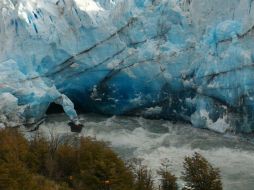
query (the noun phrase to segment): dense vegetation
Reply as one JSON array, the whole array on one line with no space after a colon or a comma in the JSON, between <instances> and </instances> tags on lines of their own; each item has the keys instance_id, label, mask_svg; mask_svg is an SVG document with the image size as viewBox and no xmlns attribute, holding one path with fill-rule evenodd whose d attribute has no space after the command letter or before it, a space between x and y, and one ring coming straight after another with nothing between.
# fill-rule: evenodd
<instances>
[{"instance_id":1,"label":"dense vegetation","mask_svg":"<svg viewBox=\"0 0 254 190\"><path fill-rule=\"evenodd\" d=\"M186 183L186 185L192 189L199 190L205 190L209 189L210 190L218 190L222 189L222 185L219 172L219 169L215 168L213 168L211 164L203 157L198 153L194 153L193 157L186 157L184 163L184 167L183 178Z\"/></svg>"},{"instance_id":2,"label":"dense vegetation","mask_svg":"<svg viewBox=\"0 0 254 190\"><path fill-rule=\"evenodd\" d=\"M156 187L152 172L147 166L143 165L141 160L136 159L129 164L125 164L104 142L97 141L91 138L76 138L72 136L63 137L53 136L48 140L39 135L28 141L23 135L16 130L12 129L0 129L0 190L154 190L159 188L161 190L174 190L178 189L176 181L177 179L169 170L167 165L163 164L157 172L161 179L159 187ZM183 178L186 183L184 189L205 190L218 190L222 189L219 172L218 169L214 169L200 154L195 153L193 157L185 157Z\"/></svg>"}]
</instances>

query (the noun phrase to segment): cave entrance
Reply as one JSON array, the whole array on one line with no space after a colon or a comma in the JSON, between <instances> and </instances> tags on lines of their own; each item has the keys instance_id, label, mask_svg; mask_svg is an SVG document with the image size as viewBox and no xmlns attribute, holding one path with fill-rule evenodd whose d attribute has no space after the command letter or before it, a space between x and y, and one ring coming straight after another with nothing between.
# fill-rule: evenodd
<instances>
[{"instance_id":1,"label":"cave entrance","mask_svg":"<svg viewBox=\"0 0 254 190\"><path fill-rule=\"evenodd\" d=\"M53 114L57 114L64 113L64 110L62 106L53 102L51 103L50 104L46 112L47 115ZM74 103L74 108L78 114L87 113L91 113L81 107L78 103Z\"/></svg>"},{"instance_id":2,"label":"cave entrance","mask_svg":"<svg viewBox=\"0 0 254 190\"><path fill-rule=\"evenodd\" d=\"M63 107L60 105L53 102L49 105L49 106L46 112L47 115L53 114L64 113Z\"/></svg>"}]
</instances>

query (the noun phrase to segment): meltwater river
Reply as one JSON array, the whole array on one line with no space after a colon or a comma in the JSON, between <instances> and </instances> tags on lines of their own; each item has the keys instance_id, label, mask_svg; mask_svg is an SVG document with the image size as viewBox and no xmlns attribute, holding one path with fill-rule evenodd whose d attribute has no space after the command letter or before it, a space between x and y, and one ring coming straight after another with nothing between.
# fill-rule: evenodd
<instances>
[{"instance_id":1,"label":"meltwater river","mask_svg":"<svg viewBox=\"0 0 254 190\"><path fill-rule=\"evenodd\" d=\"M195 151L200 153L208 159L215 167L220 167L224 190L254 190L254 144L239 136L226 134L225 135L219 134L206 130L196 129L186 124L173 124L168 121L162 120L149 120L137 117L107 117L99 115L90 114L80 115L81 120L85 127L79 135L96 137L99 140L108 141L116 152L124 159L130 159L134 157L142 158L145 164L155 171L159 167L162 160L168 159L170 163L170 169L177 177L181 176L183 158L187 155L192 155ZM47 133L52 132L56 134L62 134L71 133L69 127L67 127L68 118L61 114L50 115L46 120L45 123L41 125L39 131ZM183 183L180 181L180 185Z\"/></svg>"}]
</instances>

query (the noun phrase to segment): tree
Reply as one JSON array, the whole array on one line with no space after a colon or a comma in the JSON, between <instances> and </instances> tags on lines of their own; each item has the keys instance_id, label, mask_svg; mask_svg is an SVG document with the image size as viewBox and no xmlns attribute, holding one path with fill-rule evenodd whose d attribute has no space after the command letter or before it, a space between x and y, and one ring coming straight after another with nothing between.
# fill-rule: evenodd
<instances>
[{"instance_id":1,"label":"tree","mask_svg":"<svg viewBox=\"0 0 254 190\"><path fill-rule=\"evenodd\" d=\"M39 134L29 141L23 137L23 135L16 130L10 129L0 130L0 189L9 190L17 190L21 189L32 190L115 190L134 190L134 179L130 169L126 167L125 163L104 143L91 138L75 138L71 136L57 137L47 139L40 135Z\"/></svg>"},{"instance_id":2,"label":"tree","mask_svg":"<svg viewBox=\"0 0 254 190\"><path fill-rule=\"evenodd\" d=\"M40 161L44 160L41 156L42 154L38 155L38 157L33 156L29 153L32 150L28 141L24 138L22 134L15 129L8 128L6 129L1 129L0 132L0 189L9 190L18 190L22 189L31 190L71 190L64 184L56 184L55 182L48 179L46 177L35 174L35 171L40 170ZM37 150L41 151L42 144L40 141L33 150ZM35 165L38 164L39 166Z\"/></svg>"},{"instance_id":3,"label":"tree","mask_svg":"<svg viewBox=\"0 0 254 190\"><path fill-rule=\"evenodd\" d=\"M152 172L146 165L142 164L142 160L140 159L132 159L129 163L129 169L130 167L134 175L135 181L135 190L153 190L154 188L154 180L152 174Z\"/></svg>"},{"instance_id":4,"label":"tree","mask_svg":"<svg viewBox=\"0 0 254 190\"><path fill-rule=\"evenodd\" d=\"M171 173L168 168L169 167L168 160L165 161L161 163L161 167L157 172L160 177L161 175L160 183L161 181L160 186L160 190L177 190L177 182L176 184L177 179L175 175L171 174Z\"/></svg>"},{"instance_id":5,"label":"tree","mask_svg":"<svg viewBox=\"0 0 254 190\"><path fill-rule=\"evenodd\" d=\"M133 176L130 170L126 167L124 162L103 142L97 141L94 139L81 137L79 145L76 150L76 161L78 172L73 172L72 178L73 184L74 189L78 189L95 190L109 190L107 189L116 190L132 190L134 183ZM61 158L65 160L65 156ZM68 159L71 157L67 157Z\"/></svg>"},{"instance_id":6,"label":"tree","mask_svg":"<svg viewBox=\"0 0 254 190\"><path fill-rule=\"evenodd\" d=\"M204 190L222 190L222 184L219 169L215 168L212 167L212 166L203 156L198 153L193 153L195 154L191 157L185 157L184 163L183 166L185 171L182 173L182 177L185 182L186 182L186 186L185 189Z\"/></svg>"}]
</instances>

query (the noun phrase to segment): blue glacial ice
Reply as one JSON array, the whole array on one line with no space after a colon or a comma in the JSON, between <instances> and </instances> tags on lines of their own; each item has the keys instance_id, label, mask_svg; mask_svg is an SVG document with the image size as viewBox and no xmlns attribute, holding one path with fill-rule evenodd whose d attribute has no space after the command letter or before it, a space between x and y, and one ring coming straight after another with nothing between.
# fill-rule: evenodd
<instances>
[{"instance_id":1,"label":"blue glacial ice","mask_svg":"<svg viewBox=\"0 0 254 190\"><path fill-rule=\"evenodd\" d=\"M60 104L71 120L78 122L78 117L74 105L86 111L112 115L141 115L147 117L190 122L194 127L207 128L220 132L231 130L242 132L254 132L254 43L253 39L254 25L254 9L253 0L110 0L0 0L0 98L0 125L15 126L38 122L45 114L51 103Z\"/></svg>"}]
</instances>

